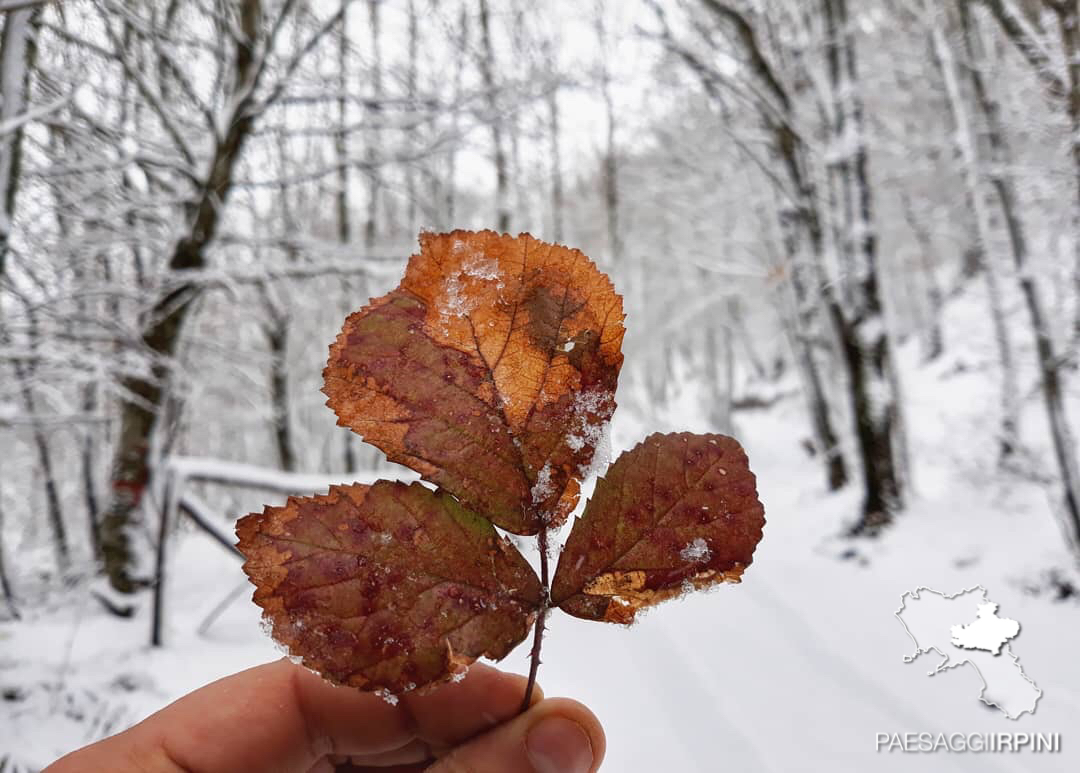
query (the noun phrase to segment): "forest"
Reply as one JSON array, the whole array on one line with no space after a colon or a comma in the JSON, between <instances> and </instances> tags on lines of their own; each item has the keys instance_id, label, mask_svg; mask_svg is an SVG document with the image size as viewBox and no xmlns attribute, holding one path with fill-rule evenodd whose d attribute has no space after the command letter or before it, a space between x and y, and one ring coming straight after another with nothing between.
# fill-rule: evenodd
<instances>
[{"instance_id":1,"label":"forest","mask_svg":"<svg viewBox=\"0 0 1080 773\"><path fill-rule=\"evenodd\" d=\"M780 586L807 580L806 596L864 582L886 619L904 591L926 582L993 584L1024 607L1036 653L1036 621L1058 621L1058 636L1080 645L1080 458L1075 437L1080 420L1080 2L1068 0L589 0L0 0L0 696L0 770L36 770L61 753L126 726L205 679L274 656L260 632L235 550L234 520L278 497L407 473L340 425L320 392L327 352L346 316L396 284L421 232L488 228L579 248L613 279L627 316L617 414L603 453L621 450L648 432L684 427L733 435L746 444L769 519L760 559L731 597L751 592L740 626L800 607ZM757 770L795 760L746 728L731 756ZM636 667L674 645L666 606L638 625L654 632ZM1059 693L1075 719L1080 708L1080 670L1060 659ZM679 618L723 616L728 590L689 603ZM567 634L566 648L600 646L631 650L633 637ZM710 769L694 750L693 724L679 742L683 770ZM690 673L650 687L678 707ZM571 692L598 664L543 677ZM651 769L629 740L612 770ZM713 706L715 690L685 700ZM187 676L160 672L199 661Z\"/></svg>"}]
</instances>

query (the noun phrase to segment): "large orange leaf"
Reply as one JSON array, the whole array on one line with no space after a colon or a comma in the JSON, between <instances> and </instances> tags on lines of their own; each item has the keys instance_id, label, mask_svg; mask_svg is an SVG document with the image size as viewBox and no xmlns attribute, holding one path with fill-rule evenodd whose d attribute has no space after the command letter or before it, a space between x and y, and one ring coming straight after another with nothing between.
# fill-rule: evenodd
<instances>
[{"instance_id":1,"label":"large orange leaf","mask_svg":"<svg viewBox=\"0 0 1080 773\"><path fill-rule=\"evenodd\" d=\"M580 251L542 242L524 233L516 238L491 232L458 232L420 235L421 252L411 257L401 286L349 317L328 355L324 391L339 420L388 454L389 459L407 465L501 527L519 534L536 534L546 517L553 525L561 522L577 502L579 483L594 454L604 426L615 409L614 393L622 360L623 307L608 278Z\"/></svg>"},{"instance_id":2,"label":"large orange leaf","mask_svg":"<svg viewBox=\"0 0 1080 773\"><path fill-rule=\"evenodd\" d=\"M654 434L629 451L622 454L599 481L581 517L576 519L560 558L551 589L552 602L570 614L587 619L623 623L631 623L637 610L691 590L723 582L739 582L763 533L764 515L746 455L737 441L725 435Z\"/></svg>"},{"instance_id":3,"label":"large orange leaf","mask_svg":"<svg viewBox=\"0 0 1080 773\"><path fill-rule=\"evenodd\" d=\"M333 486L327 495L290 499L284 507L268 507L237 522L238 546L247 559L244 569L256 587L254 600L263 610L275 639L308 666L334 682L396 694L447 678L481 655L499 660L526 636L541 600L541 585L528 563L486 520L463 508L452 496L422 486L382 481L374 485Z\"/></svg>"}]
</instances>

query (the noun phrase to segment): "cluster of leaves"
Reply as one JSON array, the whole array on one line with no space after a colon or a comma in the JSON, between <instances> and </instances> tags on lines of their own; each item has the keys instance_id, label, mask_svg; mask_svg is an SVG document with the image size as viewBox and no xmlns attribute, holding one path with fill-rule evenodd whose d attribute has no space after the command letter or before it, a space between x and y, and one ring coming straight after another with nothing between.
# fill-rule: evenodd
<instances>
[{"instance_id":1,"label":"cluster of leaves","mask_svg":"<svg viewBox=\"0 0 1080 773\"><path fill-rule=\"evenodd\" d=\"M275 638L308 666L334 682L394 695L459 676L476 657L503 658L537 626L534 670L544 615L551 606L584 619L630 624L637 610L695 588L739 580L762 534L764 515L745 453L734 439L722 435L654 434L615 460L574 524L549 584L547 534L568 519L614 408L624 330L621 300L605 275L581 252L520 235L457 231L424 235L399 287L348 317L328 356L324 391L340 422L438 487L385 481L332 487L327 495L295 499L241 519L236 527L245 568ZM497 528L520 535L537 535L541 551L541 578Z\"/></svg>"}]
</instances>

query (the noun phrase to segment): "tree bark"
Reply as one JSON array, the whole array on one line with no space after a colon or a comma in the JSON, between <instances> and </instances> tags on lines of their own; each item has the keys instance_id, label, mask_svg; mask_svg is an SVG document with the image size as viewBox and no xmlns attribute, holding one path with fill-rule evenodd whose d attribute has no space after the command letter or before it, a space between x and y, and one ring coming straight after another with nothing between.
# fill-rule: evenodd
<instances>
[{"instance_id":1,"label":"tree bark","mask_svg":"<svg viewBox=\"0 0 1080 773\"><path fill-rule=\"evenodd\" d=\"M856 265L853 292L855 311L845 312L831 289L826 285L826 301L839 334L842 353L847 365L855 433L863 463L864 499L860 518L851 531L856 534L875 532L891 521L893 513L904 506L904 482L902 477L903 437L897 393L896 370L879 288L879 267L873 191L869 175L869 163L855 40L848 14L846 0L824 0L829 37L836 41L843 65L831 83L832 90L841 95L840 105L850 123L854 144L851 166L854 219L850 222L852 251Z\"/></svg>"},{"instance_id":2,"label":"tree bark","mask_svg":"<svg viewBox=\"0 0 1080 773\"><path fill-rule=\"evenodd\" d=\"M175 354L186 319L198 294L198 286L187 283L181 284L156 301L141 336L142 344L153 359L150 375L129 377L124 380L125 389L138 397L138 401L126 402L121 408L120 431L112 461L110 500L102 521L102 554L104 569L113 588L122 593L132 593L142 584L133 576L134 556L128 532L141 502L150 475L151 447L160 413L166 401L170 361ZM234 100L229 101L229 113L223 123L226 133L215 142L209 173L193 207L194 214L166 262L171 273L204 268L206 250L213 241L220 223L220 216L231 187L235 165L254 124L255 115L251 109L256 68L255 48L261 21L260 0L245 0L240 10L240 27L246 42L237 43L233 64Z\"/></svg>"}]
</instances>

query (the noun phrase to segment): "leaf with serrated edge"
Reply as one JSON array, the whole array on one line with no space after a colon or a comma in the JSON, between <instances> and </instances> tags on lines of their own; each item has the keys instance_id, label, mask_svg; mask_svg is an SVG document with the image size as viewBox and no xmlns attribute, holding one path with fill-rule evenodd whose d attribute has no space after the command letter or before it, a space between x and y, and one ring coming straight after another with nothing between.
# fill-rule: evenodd
<instances>
[{"instance_id":1,"label":"leaf with serrated edge","mask_svg":"<svg viewBox=\"0 0 1080 773\"><path fill-rule=\"evenodd\" d=\"M340 424L351 428L399 463L407 465L501 527L518 534L536 534L546 517L551 526L561 523L577 503L580 480L592 460L602 432L615 407L614 394L622 361L623 307L608 278L580 251L542 242L525 233L517 237L491 232L458 232L420 235L421 252L411 257L402 285L349 317L329 353L324 390Z\"/></svg>"},{"instance_id":2,"label":"leaf with serrated edge","mask_svg":"<svg viewBox=\"0 0 1080 773\"><path fill-rule=\"evenodd\" d=\"M397 694L448 678L481 656L500 660L527 635L543 594L537 576L519 552L484 519L465 509L447 492L433 492L423 485L381 481L371 485L332 486L327 495L289 499L285 507L268 507L237 522L238 546L247 559L243 567L256 588L253 600L263 609L274 638L308 667L336 683Z\"/></svg>"},{"instance_id":3,"label":"leaf with serrated edge","mask_svg":"<svg viewBox=\"0 0 1080 773\"><path fill-rule=\"evenodd\" d=\"M745 452L735 439L723 435L653 434L634 448L622 454L599 481L581 517L576 519L559 561L552 584L551 602L570 614L586 619L630 624L637 610L689 591L723 582L738 582L763 534L764 514Z\"/></svg>"}]
</instances>

